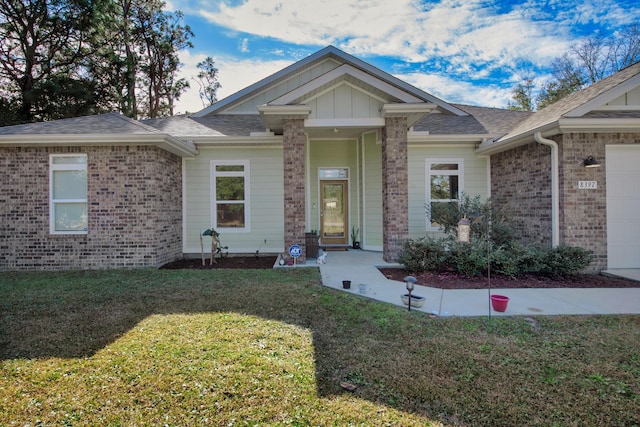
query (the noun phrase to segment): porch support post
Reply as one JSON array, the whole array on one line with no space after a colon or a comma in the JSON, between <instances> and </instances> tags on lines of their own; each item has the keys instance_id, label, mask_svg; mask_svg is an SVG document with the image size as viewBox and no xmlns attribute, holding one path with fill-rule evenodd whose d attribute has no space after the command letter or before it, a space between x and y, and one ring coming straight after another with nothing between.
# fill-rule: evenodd
<instances>
[{"instance_id":1,"label":"porch support post","mask_svg":"<svg viewBox=\"0 0 640 427\"><path fill-rule=\"evenodd\" d=\"M393 116L385 118L385 125L382 136L382 164L383 186L383 259L389 262L398 261L401 253L403 243L408 237L408 165L407 142L407 125L408 121L406 116Z\"/></svg>"},{"instance_id":2,"label":"porch support post","mask_svg":"<svg viewBox=\"0 0 640 427\"><path fill-rule=\"evenodd\" d=\"M304 118L284 118L283 123L283 152L284 174L284 236L285 252L294 244L301 246L302 252L297 261L304 263L306 259L305 228L305 213L306 209L305 198L305 149Z\"/></svg>"}]
</instances>

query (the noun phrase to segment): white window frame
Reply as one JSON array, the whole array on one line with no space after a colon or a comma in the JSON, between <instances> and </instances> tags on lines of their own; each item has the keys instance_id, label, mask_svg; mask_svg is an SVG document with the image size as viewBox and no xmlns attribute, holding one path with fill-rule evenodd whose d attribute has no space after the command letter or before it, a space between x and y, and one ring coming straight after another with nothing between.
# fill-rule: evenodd
<instances>
[{"instance_id":1,"label":"white window frame","mask_svg":"<svg viewBox=\"0 0 640 427\"><path fill-rule=\"evenodd\" d=\"M425 204L430 207L432 202L431 195L431 175L458 175L458 199L436 199L435 202L442 202L446 203L455 202L460 203L462 195L464 194L464 159L460 158L427 158L425 161ZM458 170L431 170L432 164L458 164ZM427 212L426 216L426 231L442 231L439 226L434 227L432 224L430 212Z\"/></svg>"},{"instance_id":2,"label":"white window frame","mask_svg":"<svg viewBox=\"0 0 640 427\"><path fill-rule=\"evenodd\" d=\"M248 232L251 230L250 223L250 160L211 160L210 165L210 214L212 227L218 232L223 231L226 233L241 232ZM216 198L216 177L244 177L244 201L220 201L226 204L233 203L244 204L244 227L219 227L217 223L217 206L218 202ZM238 171L230 171L220 172L216 171L216 166L239 166L242 165L244 170L242 172Z\"/></svg>"},{"instance_id":3,"label":"white window frame","mask_svg":"<svg viewBox=\"0 0 640 427\"><path fill-rule=\"evenodd\" d=\"M88 213L88 199L86 195L88 192L88 187L85 192L85 198L77 199L54 199L54 171L71 171L78 170L87 172L87 154L75 153L73 154L50 154L49 169L49 212L50 234L61 235L82 235L88 233L88 226L83 230L64 230L60 231L55 228L56 221L55 214L55 207L57 204L84 203L87 207ZM54 163L54 158L64 158L66 157L84 157L85 161L83 164L77 163Z\"/></svg>"}]
</instances>

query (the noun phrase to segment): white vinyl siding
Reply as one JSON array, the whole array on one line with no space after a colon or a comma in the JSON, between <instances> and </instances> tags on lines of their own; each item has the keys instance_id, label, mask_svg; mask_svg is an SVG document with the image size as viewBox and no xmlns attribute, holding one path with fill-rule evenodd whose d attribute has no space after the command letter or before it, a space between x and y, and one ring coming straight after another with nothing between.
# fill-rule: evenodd
<instances>
[{"instance_id":1,"label":"white vinyl siding","mask_svg":"<svg viewBox=\"0 0 640 427\"><path fill-rule=\"evenodd\" d=\"M348 84L344 83L315 98L306 101L305 104L311 107L310 119L344 118L377 118L381 117L380 111L384 102Z\"/></svg>"},{"instance_id":2,"label":"white vinyl siding","mask_svg":"<svg viewBox=\"0 0 640 427\"><path fill-rule=\"evenodd\" d=\"M383 246L383 204L382 195L383 191L382 186L382 155L381 144L377 142L378 134L374 132L365 134L363 146L363 228L361 237L367 248L373 248L377 250L382 250Z\"/></svg>"},{"instance_id":3,"label":"white vinyl siding","mask_svg":"<svg viewBox=\"0 0 640 427\"><path fill-rule=\"evenodd\" d=\"M488 188L488 175L487 160L476 156L473 151L473 146L459 146L455 147L439 146L429 146L409 145L409 187L408 191L409 205L409 234L411 238L423 237L427 234L437 236L441 235L440 229L436 227L431 227L427 213L427 205L429 201L428 186L429 174L427 162L445 163L451 161L462 161L463 165L462 172L462 179L459 183L460 190L472 197L479 195L485 201L489 195Z\"/></svg>"},{"instance_id":4,"label":"white vinyl siding","mask_svg":"<svg viewBox=\"0 0 640 427\"><path fill-rule=\"evenodd\" d=\"M200 253L199 234L215 225L212 221L211 162L233 162L240 158L250 162L250 172L249 176L250 196L248 200L250 230L221 230L221 243L229 248L229 253L255 253L259 248L261 253L274 252L282 252L284 245L283 166L282 147L200 147L198 157L184 161L184 193L183 244L185 253Z\"/></svg>"},{"instance_id":5,"label":"white vinyl siding","mask_svg":"<svg viewBox=\"0 0 640 427\"><path fill-rule=\"evenodd\" d=\"M86 234L88 230L87 176L87 156L83 154L75 154L71 155L50 155L50 162L49 196L50 202L50 234Z\"/></svg>"},{"instance_id":6,"label":"white vinyl siding","mask_svg":"<svg viewBox=\"0 0 640 427\"><path fill-rule=\"evenodd\" d=\"M247 113L256 114L258 106L266 104L274 99L279 97L285 94L338 67L340 64L333 60L328 59L310 68L288 78L284 81L268 87L268 89L255 95L233 108L229 113Z\"/></svg>"}]
</instances>

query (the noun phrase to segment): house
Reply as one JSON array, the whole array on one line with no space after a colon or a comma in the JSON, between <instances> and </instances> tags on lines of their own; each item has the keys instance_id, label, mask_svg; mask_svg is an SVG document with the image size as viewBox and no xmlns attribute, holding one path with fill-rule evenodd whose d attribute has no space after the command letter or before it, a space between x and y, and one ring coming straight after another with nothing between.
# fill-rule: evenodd
<instances>
[{"instance_id":1,"label":"house","mask_svg":"<svg viewBox=\"0 0 640 427\"><path fill-rule=\"evenodd\" d=\"M441 233L437 224L432 223L428 212L443 203L455 203L461 194L479 195L511 209L522 240L547 245L572 244L594 251L593 271L611 268L640 268L640 196L638 164L640 160L640 63L628 68L535 114L448 103L330 46L192 115L137 121L111 114L0 128L0 206L0 270L159 266L177 257L201 254L200 234L213 226L232 253L284 253L291 245L305 246L305 233L316 229L324 246L350 245L351 230L358 230L361 248L382 252L385 260L397 259L407 238ZM602 166L586 169L583 161L591 156Z\"/></svg>"}]
</instances>

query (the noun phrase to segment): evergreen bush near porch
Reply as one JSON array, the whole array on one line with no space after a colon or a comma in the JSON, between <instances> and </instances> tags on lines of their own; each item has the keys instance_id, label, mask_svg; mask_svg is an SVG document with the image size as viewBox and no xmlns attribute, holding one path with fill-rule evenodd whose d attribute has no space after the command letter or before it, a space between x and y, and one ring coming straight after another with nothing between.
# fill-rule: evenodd
<instances>
[{"instance_id":1,"label":"evergreen bush near porch","mask_svg":"<svg viewBox=\"0 0 640 427\"><path fill-rule=\"evenodd\" d=\"M550 276L566 276L578 273L589 265L591 258L591 252L582 248L569 246L561 246L554 248L544 248L532 245L525 245L515 240L516 234L508 213L504 210L495 209L489 201L482 202L479 196L472 198L465 194L458 203L450 203L429 211L432 222L439 224L447 236L437 239L429 236L421 238L407 240L404 244L400 262L409 270L415 273L427 271L434 272L453 272L466 276L486 275L488 264L493 272L514 278L528 274L540 274ZM457 223L464 217L470 219L471 231L470 243L461 243L456 240Z\"/></svg>"}]
</instances>

